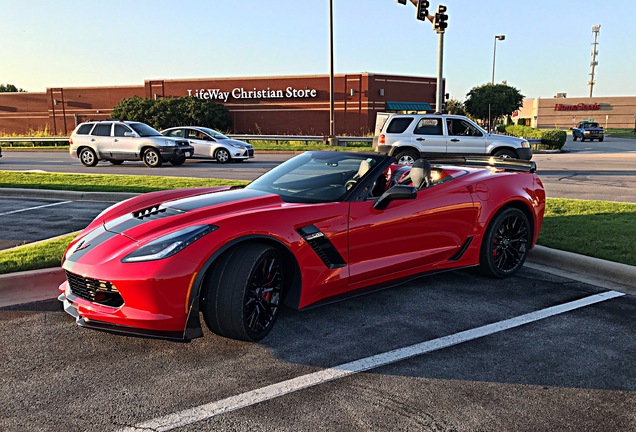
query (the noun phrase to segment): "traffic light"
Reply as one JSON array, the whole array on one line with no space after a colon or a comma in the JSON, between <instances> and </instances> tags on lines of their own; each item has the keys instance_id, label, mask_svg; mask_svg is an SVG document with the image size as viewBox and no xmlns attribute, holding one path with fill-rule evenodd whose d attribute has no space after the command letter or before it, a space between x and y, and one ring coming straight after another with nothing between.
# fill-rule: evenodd
<instances>
[{"instance_id":1,"label":"traffic light","mask_svg":"<svg viewBox=\"0 0 636 432\"><path fill-rule=\"evenodd\" d=\"M397 3L404 5L406 5L406 0L396 0Z\"/></svg>"},{"instance_id":2,"label":"traffic light","mask_svg":"<svg viewBox=\"0 0 636 432\"><path fill-rule=\"evenodd\" d=\"M439 5L437 10L435 14L434 24L433 25L435 30L439 33L443 33L448 26L447 19L448 21L448 16L445 12L447 11L447 7L443 5Z\"/></svg>"},{"instance_id":3,"label":"traffic light","mask_svg":"<svg viewBox=\"0 0 636 432\"><path fill-rule=\"evenodd\" d=\"M416 18L419 20L425 21L426 20L429 13L428 9L431 3L427 0L418 0L418 2L416 10Z\"/></svg>"}]
</instances>

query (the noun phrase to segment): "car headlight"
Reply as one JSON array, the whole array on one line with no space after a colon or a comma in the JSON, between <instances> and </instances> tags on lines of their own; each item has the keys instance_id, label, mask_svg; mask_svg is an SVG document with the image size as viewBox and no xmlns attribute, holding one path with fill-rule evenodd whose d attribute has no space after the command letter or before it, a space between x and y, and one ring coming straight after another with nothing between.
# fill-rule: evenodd
<instances>
[{"instance_id":1,"label":"car headlight","mask_svg":"<svg viewBox=\"0 0 636 432\"><path fill-rule=\"evenodd\" d=\"M235 148L243 149L244 148L243 145L234 143L230 143L231 146Z\"/></svg>"},{"instance_id":2,"label":"car headlight","mask_svg":"<svg viewBox=\"0 0 636 432\"><path fill-rule=\"evenodd\" d=\"M173 141L169 140L165 140L165 146L167 146L171 147L176 146L176 143Z\"/></svg>"},{"instance_id":3,"label":"car headlight","mask_svg":"<svg viewBox=\"0 0 636 432\"><path fill-rule=\"evenodd\" d=\"M177 253L207 234L219 228L213 225L204 225L202 226L194 226L182 229L162 237L151 242L123 258L121 262L137 262L157 260L169 257Z\"/></svg>"},{"instance_id":4,"label":"car headlight","mask_svg":"<svg viewBox=\"0 0 636 432\"><path fill-rule=\"evenodd\" d=\"M522 142L521 140L521 148L530 148L530 145L528 141L527 140L523 140Z\"/></svg>"}]
</instances>

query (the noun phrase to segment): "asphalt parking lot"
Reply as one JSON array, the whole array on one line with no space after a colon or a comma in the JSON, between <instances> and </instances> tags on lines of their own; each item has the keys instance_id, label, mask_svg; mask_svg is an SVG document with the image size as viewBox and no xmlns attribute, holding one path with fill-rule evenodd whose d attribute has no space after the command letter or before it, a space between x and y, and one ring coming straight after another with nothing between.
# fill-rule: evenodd
<instances>
[{"instance_id":1,"label":"asphalt parking lot","mask_svg":"<svg viewBox=\"0 0 636 432\"><path fill-rule=\"evenodd\" d=\"M4 344L0 375L0 431L44 430L93 431L126 429L195 431L204 430L260 431L371 430L497 431L502 430L633 430L636 426L636 373L633 368L636 346L633 335L636 300L633 296L599 299L595 296L608 290L525 268L511 280L493 280L467 270L426 277L402 286L303 312L285 310L273 332L258 345L220 338L206 331L205 337L186 344L127 337L86 330L76 326L54 301L0 309L0 335ZM433 350L375 367L371 355L391 356L390 351L429 341ZM361 359L371 369L328 381L333 373L355 370L347 363ZM526 324L509 328L506 323L524 316L532 318ZM563 306L591 299L596 303L575 306L570 311ZM468 331L476 337L463 342L460 336ZM555 307L559 310L553 315L541 315Z\"/></svg>"},{"instance_id":2,"label":"asphalt parking lot","mask_svg":"<svg viewBox=\"0 0 636 432\"><path fill-rule=\"evenodd\" d=\"M83 229L104 209L113 204L109 202L69 200L37 199L11 198L5 197L0 200L0 224L3 228L0 234L0 249L5 249L31 242L42 240Z\"/></svg>"}]
</instances>

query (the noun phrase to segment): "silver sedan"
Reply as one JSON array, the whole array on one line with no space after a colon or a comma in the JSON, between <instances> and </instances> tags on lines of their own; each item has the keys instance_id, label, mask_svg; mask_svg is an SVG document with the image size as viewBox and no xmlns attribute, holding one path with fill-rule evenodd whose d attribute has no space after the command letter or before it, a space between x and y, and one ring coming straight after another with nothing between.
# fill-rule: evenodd
<instances>
[{"instance_id":1,"label":"silver sedan","mask_svg":"<svg viewBox=\"0 0 636 432\"><path fill-rule=\"evenodd\" d=\"M231 161L240 161L255 157L253 146L248 143L241 141L232 139L215 130L209 128L188 126L189 127L175 127L164 130L161 133L165 136L169 137L187 139L194 149L194 153L193 158L200 158L213 159L220 163L225 163Z\"/></svg>"}]
</instances>

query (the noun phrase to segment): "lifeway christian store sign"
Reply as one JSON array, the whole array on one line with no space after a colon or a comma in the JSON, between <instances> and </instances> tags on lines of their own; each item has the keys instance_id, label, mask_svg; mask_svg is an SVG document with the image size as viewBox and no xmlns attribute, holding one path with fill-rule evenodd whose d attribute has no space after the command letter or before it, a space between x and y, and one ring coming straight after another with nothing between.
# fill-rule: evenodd
<instances>
[{"instance_id":1,"label":"lifeway christian store sign","mask_svg":"<svg viewBox=\"0 0 636 432\"><path fill-rule=\"evenodd\" d=\"M235 88L230 91L223 91L220 89L203 89L187 90L189 96L193 96L201 99L212 100L217 100L227 102L230 98L237 99L280 99L303 98L315 98L317 95L317 89L297 89L290 86L283 90L273 90L268 87L267 89L260 89L254 88L250 90L243 88Z\"/></svg>"}]
</instances>

